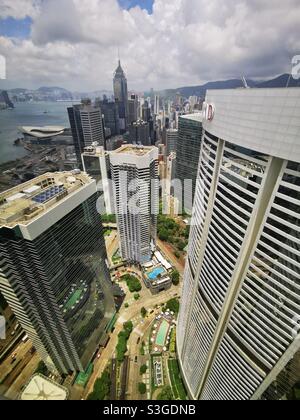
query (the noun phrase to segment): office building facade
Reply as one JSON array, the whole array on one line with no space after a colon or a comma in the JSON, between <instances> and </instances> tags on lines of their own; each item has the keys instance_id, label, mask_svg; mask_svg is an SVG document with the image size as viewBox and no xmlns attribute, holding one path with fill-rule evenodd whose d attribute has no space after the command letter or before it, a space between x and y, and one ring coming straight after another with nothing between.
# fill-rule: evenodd
<instances>
[{"instance_id":1,"label":"office building facade","mask_svg":"<svg viewBox=\"0 0 300 420\"><path fill-rule=\"evenodd\" d=\"M104 101L97 101L96 104L97 105L101 108L102 113L104 117L104 127L109 129L110 130L110 134L111 136L115 136L120 134L120 130L119 113L118 104L114 102L111 102L106 99L102 100Z\"/></svg>"},{"instance_id":2,"label":"office building facade","mask_svg":"<svg viewBox=\"0 0 300 420\"><path fill-rule=\"evenodd\" d=\"M83 152L85 147L88 147L95 143L105 147L105 136L101 108L98 106L93 106L89 100L82 103L68 108L68 112L69 118L78 164L81 165L81 155Z\"/></svg>"},{"instance_id":3,"label":"office building facade","mask_svg":"<svg viewBox=\"0 0 300 420\"><path fill-rule=\"evenodd\" d=\"M133 93L128 101L128 124L130 125L138 120L138 118L139 104L137 95L134 95Z\"/></svg>"},{"instance_id":4,"label":"office building facade","mask_svg":"<svg viewBox=\"0 0 300 420\"><path fill-rule=\"evenodd\" d=\"M93 145L84 149L84 152L81 157L82 159L83 170L95 180L97 184L97 189L99 193L103 196L104 202L103 201L104 207L102 210L104 214L113 214L114 212L113 206L111 178L109 155L109 152L106 152L103 147L97 145Z\"/></svg>"},{"instance_id":5,"label":"office building facade","mask_svg":"<svg viewBox=\"0 0 300 420\"><path fill-rule=\"evenodd\" d=\"M155 147L143 147L130 145L126 145L110 154L111 169L113 182L115 207L116 211L122 258L130 262L142 264L150 261L155 247L157 231L157 219L159 200L158 157L158 149Z\"/></svg>"},{"instance_id":6,"label":"office building facade","mask_svg":"<svg viewBox=\"0 0 300 420\"><path fill-rule=\"evenodd\" d=\"M131 144L138 144L146 146L150 146L151 144L149 123L146 122L142 120L138 120L138 121L132 123L129 127L129 139Z\"/></svg>"},{"instance_id":7,"label":"office building facade","mask_svg":"<svg viewBox=\"0 0 300 420\"><path fill-rule=\"evenodd\" d=\"M300 89L244 89L223 91L208 91L207 95L197 184L179 320L177 342L181 368L190 396L195 399L213 400L285 399L291 388L299 381L300 351L299 317L300 299L300 228Z\"/></svg>"},{"instance_id":8,"label":"office building facade","mask_svg":"<svg viewBox=\"0 0 300 420\"><path fill-rule=\"evenodd\" d=\"M95 181L87 175L77 170L71 172L47 173L1 194L0 209L0 289L20 323L48 368L61 374L85 370L90 362L102 338L106 334L105 329L115 312L114 301L111 292L111 283L101 222L97 209L98 196Z\"/></svg>"},{"instance_id":9,"label":"office building facade","mask_svg":"<svg viewBox=\"0 0 300 420\"><path fill-rule=\"evenodd\" d=\"M160 97L157 95L155 95L154 100L154 113L155 115L159 115L160 111Z\"/></svg>"},{"instance_id":10,"label":"office building facade","mask_svg":"<svg viewBox=\"0 0 300 420\"><path fill-rule=\"evenodd\" d=\"M177 197L182 203L182 209L191 214L194 198L200 151L202 135L202 113L198 113L196 114L184 115L179 117L179 124L178 137L176 151L177 156L176 169L176 178L182 183L182 197Z\"/></svg>"},{"instance_id":11,"label":"office building facade","mask_svg":"<svg viewBox=\"0 0 300 420\"><path fill-rule=\"evenodd\" d=\"M166 138L167 156L168 156L172 153L176 152L177 148L178 136L178 130L174 129L167 129L166 132Z\"/></svg>"}]
</instances>

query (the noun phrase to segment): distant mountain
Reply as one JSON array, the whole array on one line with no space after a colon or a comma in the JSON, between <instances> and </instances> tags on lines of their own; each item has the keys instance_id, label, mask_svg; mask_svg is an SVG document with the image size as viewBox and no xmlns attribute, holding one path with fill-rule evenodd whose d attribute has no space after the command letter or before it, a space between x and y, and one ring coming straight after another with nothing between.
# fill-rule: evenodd
<instances>
[{"instance_id":1,"label":"distant mountain","mask_svg":"<svg viewBox=\"0 0 300 420\"><path fill-rule=\"evenodd\" d=\"M170 97L174 97L178 93L185 97L194 96L202 97L204 98L207 90L212 89L234 89L243 87L243 83L241 79L232 79L221 81L209 82L203 85L198 86L184 87L176 89L171 89L160 92L162 96ZM256 81L249 79L247 79L248 86L252 88L273 88L286 87L290 77L289 87L300 87L300 80L295 80L291 78L289 74L284 74L273 79L266 81Z\"/></svg>"},{"instance_id":2,"label":"distant mountain","mask_svg":"<svg viewBox=\"0 0 300 420\"><path fill-rule=\"evenodd\" d=\"M87 97L93 100L98 97L103 97L103 95L110 97L112 96L112 92L107 90L91 92L72 92L64 88L59 87L55 86L43 86L35 90L25 89L21 88L11 89L9 92L14 101L27 101L31 100L38 101L45 101L68 100L75 100L77 101Z\"/></svg>"},{"instance_id":3,"label":"distant mountain","mask_svg":"<svg viewBox=\"0 0 300 420\"><path fill-rule=\"evenodd\" d=\"M71 92L63 88L59 87L41 87L36 90L39 92L45 94L53 94L57 93L66 94L72 95Z\"/></svg>"},{"instance_id":4,"label":"distant mountain","mask_svg":"<svg viewBox=\"0 0 300 420\"><path fill-rule=\"evenodd\" d=\"M262 88L275 88L286 87L288 82L288 87L300 87L300 80L296 80L291 77L291 75L287 74L283 74L271 80L262 82L257 85L257 87Z\"/></svg>"}]
</instances>

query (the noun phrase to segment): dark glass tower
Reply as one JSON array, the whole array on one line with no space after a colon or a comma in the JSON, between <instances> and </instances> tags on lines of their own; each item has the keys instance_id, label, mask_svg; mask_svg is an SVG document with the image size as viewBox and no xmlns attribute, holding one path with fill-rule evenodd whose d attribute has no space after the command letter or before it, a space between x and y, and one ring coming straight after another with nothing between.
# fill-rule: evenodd
<instances>
[{"instance_id":1,"label":"dark glass tower","mask_svg":"<svg viewBox=\"0 0 300 420\"><path fill-rule=\"evenodd\" d=\"M81 167L81 155L86 147L92 146L94 142L101 146L105 146L105 138L101 106L93 106L89 100L84 103L68 108L68 114L74 142L75 150L79 167Z\"/></svg>"},{"instance_id":2,"label":"dark glass tower","mask_svg":"<svg viewBox=\"0 0 300 420\"><path fill-rule=\"evenodd\" d=\"M186 115L179 118L179 126L177 146L176 150L177 154L176 178L181 181L183 191L182 204L185 205L181 207L187 212L191 212L192 210L193 203L196 185L198 167L202 135L202 114L192 114L190 115Z\"/></svg>"},{"instance_id":3,"label":"dark glass tower","mask_svg":"<svg viewBox=\"0 0 300 420\"><path fill-rule=\"evenodd\" d=\"M110 102L106 99L102 99L104 100L97 103L100 107L104 117L104 124L105 128L109 128L110 130L111 136L115 136L120 134L120 130L119 113L118 104L114 102Z\"/></svg>"},{"instance_id":4,"label":"dark glass tower","mask_svg":"<svg viewBox=\"0 0 300 420\"><path fill-rule=\"evenodd\" d=\"M111 288L111 282L106 259L107 259L100 217L97 211L97 200L96 183L84 173L57 173L44 175L3 194L0 209L0 289L26 332L48 367L61 373L85 370L92 358L102 337L106 335L106 328L115 311Z\"/></svg>"}]
</instances>

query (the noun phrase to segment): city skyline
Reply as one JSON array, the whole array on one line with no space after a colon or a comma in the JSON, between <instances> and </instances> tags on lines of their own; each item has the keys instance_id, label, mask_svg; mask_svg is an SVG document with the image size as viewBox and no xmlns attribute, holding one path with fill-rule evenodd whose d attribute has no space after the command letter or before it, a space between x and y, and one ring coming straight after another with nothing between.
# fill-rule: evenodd
<instances>
[{"instance_id":1,"label":"city skyline","mask_svg":"<svg viewBox=\"0 0 300 420\"><path fill-rule=\"evenodd\" d=\"M290 71L292 57L298 52L299 26L299 11L295 0L284 2L266 0L258 5L245 0L237 4L232 1L225 3L215 0L208 6L205 1L167 0L155 0L151 8L151 2L134 1L98 0L88 4L74 0L60 0L60 16L56 12L56 0L22 0L10 1L0 0L0 53L7 59L7 81L0 81L2 88L21 87L36 88L43 85L61 85L69 89L78 90L78 85L86 90L111 89L111 74L113 63L117 63L119 49L123 65L131 88L137 90L160 89L188 85L196 85L211 80L238 78L243 75L249 78L268 78ZM286 19L277 19L275 27L270 31L264 23L283 15ZM91 72L91 68L97 68L98 72Z\"/></svg>"},{"instance_id":2,"label":"city skyline","mask_svg":"<svg viewBox=\"0 0 300 420\"><path fill-rule=\"evenodd\" d=\"M227 0L0 0L0 398L27 400L93 400L110 402L110 410L117 410L113 401L128 401L126 409L135 412L133 401L182 401L178 410L198 412L200 400L300 400L300 13L299 0ZM155 415L173 413L178 404L157 403ZM40 89L10 89L28 84Z\"/></svg>"}]
</instances>

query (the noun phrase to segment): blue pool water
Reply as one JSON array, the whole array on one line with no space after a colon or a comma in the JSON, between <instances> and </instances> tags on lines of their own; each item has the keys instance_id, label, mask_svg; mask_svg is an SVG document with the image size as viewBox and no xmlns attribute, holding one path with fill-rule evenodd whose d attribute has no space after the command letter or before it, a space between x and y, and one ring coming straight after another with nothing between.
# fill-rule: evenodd
<instances>
[{"instance_id":1,"label":"blue pool water","mask_svg":"<svg viewBox=\"0 0 300 420\"><path fill-rule=\"evenodd\" d=\"M150 280L156 280L156 279L159 275L164 273L166 271L161 267L159 267L155 269L149 273L147 275Z\"/></svg>"}]
</instances>

